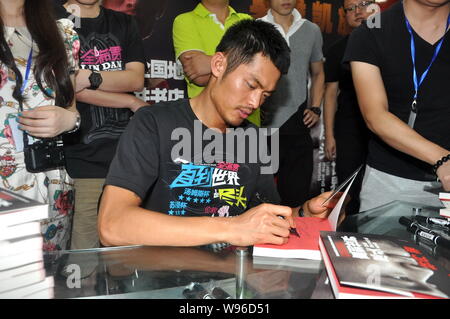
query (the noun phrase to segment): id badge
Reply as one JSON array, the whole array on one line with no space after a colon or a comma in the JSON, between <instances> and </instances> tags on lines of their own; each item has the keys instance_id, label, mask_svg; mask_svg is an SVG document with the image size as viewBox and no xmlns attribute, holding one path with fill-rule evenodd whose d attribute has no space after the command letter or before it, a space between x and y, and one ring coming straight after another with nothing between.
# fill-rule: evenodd
<instances>
[{"instance_id":1,"label":"id badge","mask_svg":"<svg viewBox=\"0 0 450 319\"><path fill-rule=\"evenodd\" d=\"M15 117L13 118L9 118L8 120L8 124L10 127L13 140L16 151L17 152L23 152L24 150L24 142L23 144L24 138L24 133L23 131L19 129L19 124L18 119L19 118ZM32 137L28 136L28 141L29 145L34 143L34 139Z\"/></svg>"},{"instance_id":2,"label":"id badge","mask_svg":"<svg viewBox=\"0 0 450 319\"><path fill-rule=\"evenodd\" d=\"M24 148L23 137L23 131L19 129L19 124L17 116L16 118L12 118L8 119L8 123L11 129L12 138L13 138L16 151L17 152L23 152Z\"/></svg>"},{"instance_id":3,"label":"id badge","mask_svg":"<svg viewBox=\"0 0 450 319\"><path fill-rule=\"evenodd\" d=\"M408 126L411 126L409 127L414 128L414 125L416 120L418 108L417 107L417 102L418 101L414 100L411 106L411 109L408 121Z\"/></svg>"},{"instance_id":4,"label":"id badge","mask_svg":"<svg viewBox=\"0 0 450 319\"><path fill-rule=\"evenodd\" d=\"M412 111L411 110L408 122L408 125L412 128L413 128L416 120L417 114L416 112Z\"/></svg>"}]
</instances>

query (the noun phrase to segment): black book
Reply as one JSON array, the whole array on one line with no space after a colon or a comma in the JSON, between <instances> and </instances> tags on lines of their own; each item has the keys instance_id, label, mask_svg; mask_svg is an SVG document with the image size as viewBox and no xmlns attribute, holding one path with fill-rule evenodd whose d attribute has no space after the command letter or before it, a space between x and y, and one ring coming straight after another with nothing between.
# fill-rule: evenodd
<instances>
[{"instance_id":1,"label":"black book","mask_svg":"<svg viewBox=\"0 0 450 319\"><path fill-rule=\"evenodd\" d=\"M450 298L450 282L449 271L437 262L435 258L429 255L420 247L410 241L386 236L350 233L332 232L321 232L320 247L330 281L336 298Z\"/></svg>"}]
</instances>

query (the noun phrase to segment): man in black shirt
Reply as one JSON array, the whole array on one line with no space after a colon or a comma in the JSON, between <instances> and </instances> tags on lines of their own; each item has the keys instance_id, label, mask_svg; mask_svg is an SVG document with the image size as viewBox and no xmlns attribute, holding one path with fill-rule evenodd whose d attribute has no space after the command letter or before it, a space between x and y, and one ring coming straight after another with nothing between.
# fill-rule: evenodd
<instances>
[{"instance_id":1,"label":"man in black shirt","mask_svg":"<svg viewBox=\"0 0 450 319\"><path fill-rule=\"evenodd\" d=\"M99 0L70 0L57 8L57 16L62 17L70 17L74 8L73 16L77 16L75 29L80 36L80 70L76 76L77 108L81 117L81 128L64 141L65 147L67 172L74 179L75 191L75 208L71 249L84 249L98 247L99 243L97 228L97 211L99 197L120 136L124 130L134 112L146 103L136 97L130 92L141 91L144 83L145 58L142 43L137 25L133 17L101 7Z\"/></svg>"},{"instance_id":2,"label":"man in black shirt","mask_svg":"<svg viewBox=\"0 0 450 319\"><path fill-rule=\"evenodd\" d=\"M405 0L394 5L388 10L382 13L380 19L381 25L369 27L365 23L351 34L344 60L350 62L355 86L362 113L368 126L376 135L370 142L366 171L361 193L361 210L369 209L394 200L403 200L429 205L440 206L437 196L425 190L429 188L436 188L441 185L435 181L438 176L445 190L450 191L450 75L450 34L448 30L450 19L450 2L446 0Z\"/></svg>"},{"instance_id":3,"label":"man in black shirt","mask_svg":"<svg viewBox=\"0 0 450 319\"><path fill-rule=\"evenodd\" d=\"M336 172L339 184L345 180L360 166L366 163L369 132L360 112L349 65L343 65L342 63L349 36L345 36L330 47L326 55L325 68L325 79L326 85L324 103L325 154L328 160L336 160ZM371 7L376 1L356 0L343 0L343 6L347 24L352 30L360 26L372 13ZM352 199L347 206L347 214L359 213L359 194L363 175L360 172L350 191Z\"/></svg>"},{"instance_id":4,"label":"man in black shirt","mask_svg":"<svg viewBox=\"0 0 450 319\"><path fill-rule=\"evenodd\" d=\"M103 245L126 245L130 244L188 246L223 243L245 246L261 243L283 244L289 235L289 228L293 226L292 208L273 204L279 201L272 174L263 174L262 169L263 160L248 161L250 155L261 154L260 150L252 150L253 146L261 144L264 149L265 138L245 137L258 129L245 119L263 103L264 99L274 91L281 74L287 72L289 65L289 49L284 39L272 25L261 21L244 20L231 27L225 34L211 60L211 77L205 90L193 99L166 103L138 110L122 137L108 175L99 210L99 233ZM328 193L303 204L304 214L326 217L330 210L320 205ZM240 131L246 133L237 136L236 146L229 142L230 135ZM213 160L204 158L208 150L212 153ZM214 147L209 143L214 135ZM299 208L295 208L294 214L298 214ZM187 144L180 148L180 143Z\"/></svg>"}]
</instances>

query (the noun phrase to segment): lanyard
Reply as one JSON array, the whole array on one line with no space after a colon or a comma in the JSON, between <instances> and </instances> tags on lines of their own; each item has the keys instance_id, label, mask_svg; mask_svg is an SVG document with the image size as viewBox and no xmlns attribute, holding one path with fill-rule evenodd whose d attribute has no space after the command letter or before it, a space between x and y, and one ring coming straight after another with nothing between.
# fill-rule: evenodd
<instances>
[{"instance_id":1,"label":"lanyard","mask_svg":"<svg viewBox=\"0 0 450 319\"><path fill-rule=\"evenodd\" d=\"M436 59L441 49L443 42L445 38L445 34L439 42L434 52L431 62L422 75L418 81L416 66L416 50L414 37L412 28L409 21L405 14L406 25L411 37L411 54L413 66L413 80L415 92L411 108L410 116L409 117L408 124L411 128L414 127L415 122L417 115L418 108L417 107L417 102L418 92L420 87L427 76L431 67ZM448 17L445 31L447 32L448 28L450 24L450 14Z\"/></svg>"},{"instance_id":2,"label":"lanyard","mask_svg":"<svg viewBox=\"0 0 450 319\"><path fill-rule=\"evenodd\" d=\"M33 46L33 41L31 47L31 48L27 62L25 77L21 88L21 93L22 95L26 87L28 82L31 69L32 62Z\"/></svg>"},{"instance_id":3,"label":"lanyard","mask_svg":"<svg viewBox=\"0 0 450 319\"><path fill-rule=\"evenodd\" d=\"M23 94L29 80L32 62L33 48L33 44L34 42L32 41L31 47L28 59L26 68L25 77L21 87L21 94ZM28 135L25 131L23 134L23 145L28 146L29 144L29 137ZM21 100L19 100L19 111L22 112L23 110L23 104Z\"/></svg>"}]
</instances>

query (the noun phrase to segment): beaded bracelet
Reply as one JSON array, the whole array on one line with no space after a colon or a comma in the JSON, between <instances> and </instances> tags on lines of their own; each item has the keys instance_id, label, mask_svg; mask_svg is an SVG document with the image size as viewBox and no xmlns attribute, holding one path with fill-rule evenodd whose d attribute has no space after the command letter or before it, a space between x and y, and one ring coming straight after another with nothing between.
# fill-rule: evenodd
<instances>
[{"instance_id":1,"label":"beaded bracelet","mask_svg":"<svg viewBox=\"0 0 450 319\"><path fill-rule=\"evenodd\" d=\"M438 168L439 170L439 167L443 165L446 162L450 160L450 154L447 154L449 155L443 157L439 160L433 165L433 171L436 175Z\"/></svg>"}]
</instances>

